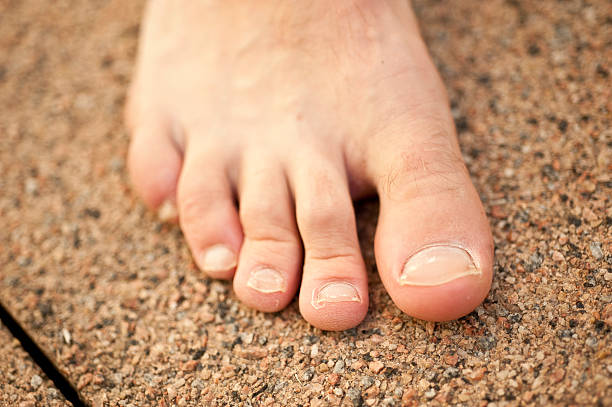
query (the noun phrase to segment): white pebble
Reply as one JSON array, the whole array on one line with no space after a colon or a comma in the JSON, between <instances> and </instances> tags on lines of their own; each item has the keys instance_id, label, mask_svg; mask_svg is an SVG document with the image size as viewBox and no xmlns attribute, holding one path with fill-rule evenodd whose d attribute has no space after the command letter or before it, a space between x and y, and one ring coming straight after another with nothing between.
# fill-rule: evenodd
<instances>
[{"instance_id":1,"label":"white pebble","mask_svg":"<svg viewBox=\"0 0 612 407\"><path fill-rule=\"evenodd\" d=\"M36 374L32 376L30 384L31 386L34 390L38 389L43 382L43 379L38 375Z\"/></svg>"}]
</instances>

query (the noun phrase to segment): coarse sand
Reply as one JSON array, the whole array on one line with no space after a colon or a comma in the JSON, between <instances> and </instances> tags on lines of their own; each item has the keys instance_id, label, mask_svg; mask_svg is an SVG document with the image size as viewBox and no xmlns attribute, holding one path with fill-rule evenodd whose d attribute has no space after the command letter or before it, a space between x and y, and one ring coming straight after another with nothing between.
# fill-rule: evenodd
<instances>
[{"instance_id":1,"label":"coarse sand","mask_svg":"<svg viewBox=\"0 0 612 407\"><path fill-rule=\"evenodd\" d=\"M492 291L482 306L461 320L445 323L425 323L402 314L392 303L377 276L372 247L378 206L374 199L356 204L361 242L370 277L371 307L365 321L355 329L335 334L314 329L301 318L296 303L278 314L263 314L244 307L236 299L229 284L206 279L195 269L178 226L161 225L131 191L124 169L128 138L122 123L122 111L136 49L143 0L0 0L0 298L92 406L252 405L273 406L378 406L447 405L484 406L612 405L612 183L611 10L609 1L415 0L423 31L449 92L465 160L490 217L496 246L495 276ZM12 387L18 400L31 400L31 392L49 401L51 385L45 379L36 392L29 386L36 368L4 330L0 332L0 389Z\"/></svg>"}]
</instances>

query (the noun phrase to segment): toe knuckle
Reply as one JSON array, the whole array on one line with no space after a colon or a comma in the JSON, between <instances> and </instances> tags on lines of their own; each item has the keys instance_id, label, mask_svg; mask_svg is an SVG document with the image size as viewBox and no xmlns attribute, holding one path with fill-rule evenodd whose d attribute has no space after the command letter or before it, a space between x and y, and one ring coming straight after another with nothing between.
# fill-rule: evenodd
<instances>
[{"instance_id":1,"label":"toe knuckle","mask_svg":"<svg viewBox=\"0 0 612 407\"><path fill-rule=\"evenodd\" d=\"M298 204L299 216L299 221L303 226L311 229L324 230L342 221L342 212L338 206L338 200L334 199L330 196L320 196L306 200Z\"/></svg>"},{"instance_id":2,"label":"toe knuckle","mask_svg":"<svg viewBox=\"0 0 612 407\"><path fill-rule=\"evenodd\" d=\"M447 137L434 137L415 146L408 151L399 151L392 164L381 178L380 182L382 193L393 199L402 200L409 199L419 196L428 196L442 194L451 194L462 190L465 185L467 173L460 153Z\"/></svg>"},{"instance_id":3,"label":"toe knuckle","mask_svg":"<svg viewBox=\"0 0 612 407\"><path fill-rule=\"evenodd\" d=\"M178 201L178 205L179 219L181 227L186 234L192 235L197 235L200 228L210 210L210 206L208 201L195 195L194 196L180 197Z\"/></svg>"}]
</instances>

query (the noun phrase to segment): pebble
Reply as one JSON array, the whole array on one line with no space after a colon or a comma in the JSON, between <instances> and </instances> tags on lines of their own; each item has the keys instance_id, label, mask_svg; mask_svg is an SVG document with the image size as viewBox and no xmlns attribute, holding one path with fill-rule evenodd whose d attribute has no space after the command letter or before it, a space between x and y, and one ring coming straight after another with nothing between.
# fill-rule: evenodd
<instances>
[{"instance_id":1,"label":"pebble","mask_svg":"<svg viewBox=\"0 0 612 407\"><path fill-rule=\"evenodd\" d=\"M358 406L361 402L362 401L361 392L356 388L350 388L347 393L348 398L351 400L354 406Z\"/></svg>"},{"instance_id":2,"label":"pebble","mask_svg":"<svg viewBox=\"0 0 612 407\"><path fill-rule=\"evenodd\" d=\"M344 373L345 363L344 361L340 359L335 364L333 370L333 372L337 374L341 374Z\"/></svg>"},{"instance_id":3,"label":"pebble","mask_svg":"<svg viewBox=\"0 0 612 407\"><path fill-rule=\"evenodd\" d=\"M305 381L311 381L313 378L315 374L314 368L308 368L302 375L302 379Z\"/></svg>"},{"instance_id":4,"label":"pebble","mask_svg":"<svg viewBox=\"0 0 612 407\"><path fill-rule=\"evenodd\" d=\"M379 373L383 370L385 366L384 365L381 361L373 361L368 364L369 369L374 373L378 374Z\"/></svg>"},{"instance_id":5,"label":"pebble","mask_svg":"<svg viewBox=\"0 0 612 407\"><path fill-rule=\"evenodd\" d=\"M328 380L327 380L330 385L335 385L340 381L340 377L339 374L334 373L330 375L329 374Z\"/></svg>"},{"instance_id":6,"label":"pebble","mask_svg":"<svg viewBox=\"0 0 612 407\"><path fill-rule=\"evenodd\" d=\"M599 260L599 259L603 258L603 253L601 247L601 243L597 242L590 242L589 246L591 253L595 259Z\"/></svg>"},{"instance_id":7,"label":"pebble","mask_svg":"<svg viewBox=\"0 0 612 407\"><path fill-rule=\"evenodd\" d=\"M252 333L241 333L239 336L243 343L248 345L252 343L254 338L254 334Z\"/></svg>"},{"instance_id":8,"label":"pebble","mask_svg":"<svg viewBox=\"0 0 612 407\"><path fill-rule=\"evenodd\" d=\"M374 378L373 378L369 376L363 376L361 380L361 384L364 389L366 389L372 386L375 382Z\"/></svg>"},{"instance_id":9,"label":"pebble","mask_svg":"<svg viewBox=\"0 0 612 407\"><path fill-rule=\"evenodd\" d=\"M62 336L66 344L70 345L71 343L71 335L69 331L67 329L63 328L61 332L62 334Z\"/></svg>"},{"instance_id":10,"label":"pebble","mask_svg":"<svg viewBox=\"0 0 612 407\"><path fill-rule=\"evenodd\" d=\"M317 344L313 344L315 345L312 345L310 354L311 358L312 358L316 357L319 353L319 345Z\"/></svg>"},{"instance_id":11,"label":"pebble","mask_svg":"<svg viewBox=\"0 0 612 407\"><path fill-rule=\"evenodd\" d=\"M390 397L387 397L383 399L382 404L384 406L395 406L396 403L394 399Z\"/></svg>"},{"instance_id":12,"label":"pebble","mask_svg":"<svg viewBox=\"0 0 612 407\"><path fill-rule=\"evenodd\" d=\"M36 179L32 178L28 178L25 182L25 191L30 195L35 195L38 191L38 182Z\"/></svg>"},{"instance_id":13,"label":"pebble","mask_svg":"<svg viewBox=\"0 0 612 407\"><path fill-rule=\"evenodd\" d=\"M592 337L587 338L585 342L586 345L594 349L597 346L598 342L597 338L590 336Z\"/></svg>"},{"instance_id":14,"label":"pebble","mask_svg":"<svg viewBox=\"0 0 612 407\"><path fill-rule=\"evenodd\" d=\"M454 367L449 367L444 371L443 376L446 378L454 378L459 376L459 369Z\"/></svg>"},{"instance_id":15,"label":"pebble","mask_svg":"<svg viewBox=\"0 0 612 407\"><path fill-rule=\"evenodd\" d=\"M433 389L431 389L424 393L424 396L428 399L433 399L431 398L435 397L436 393L435 389L431 388Z\"/></svg>"},{"instance_id":16,"label":"pebble","mask_svg":"<svg viewBox=\"0 0 612 407\"><path fill-rule=\"evenodd\" d=\"M565 260L565 258L561 252L557 251L553 251L552 257L553 261L558 262L564 262Z\"/></svg>"},{"instance_id":17,"label":"pebble","mask_svg":"<svg viewBox=\"0 0 612 407\"><path fill-rule=\"evenodd\" d=\"M39 375L35 374L34 374L31 379L30 383L31 387L35 390L39 388L43 382L43 380Z\"/></svg>"}]
</instances>

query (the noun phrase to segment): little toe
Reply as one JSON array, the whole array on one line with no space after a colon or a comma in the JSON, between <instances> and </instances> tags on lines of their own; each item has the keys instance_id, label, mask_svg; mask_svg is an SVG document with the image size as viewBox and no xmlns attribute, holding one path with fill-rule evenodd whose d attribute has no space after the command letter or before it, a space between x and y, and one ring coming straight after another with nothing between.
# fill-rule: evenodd
<instances>
[{"instance_id":1,"label":"little toe","mask_svg":"<svg viewBox=\"0 0 612 407\"><path fill-rule=\"evenodd\" d=\"M296 214L298 226L304 244L305 254L302 281L299 298L300 310L305 319L316 327L326 330L342 330L351 328L359 324L367 313L368 303L367 278L357 236L355 217L346 176L341 165L334 165L337 161L315 156L302 163L296 163L290 177L296 203Z\"/></svg>"},{"instance_id":2,"label":"little toe","mask_svg":"<svg viewBox=\"0 0 612 407\"><path fill-rule=\"evenodd\" d=\"M270 312L279 311L288 305L295 295L300 281L302 258L302 247L296 225L292 200L280 161L264 151L249 150L245 155L242 165L239 185L240 207L240 215L244 236L239 263L234 280L234 288L237 295L245 304L261 311Z\"/></svg>"},{"instance_id":3,"label":"little toe","mask_svg":"<svg viewBox=\"0 0 612 407\"><path fill-rule=\"evenodd\" d=\"M411 143L404 148L398 148L396 154L390 153L387 157L386 175L379 177L378 188L380 199L380 212L375 241L376 258L381 278L388 292L398 307L411 316L425 320L440 321L456 319L474 310L485 298L490 288L492 276L493 244L488 222L478 195L469 177L456 142L452 133L440 133L422 142Z\"/></svg>"},{"instance_id":4,"label":"little toe","mask_svg":"<svg viewBox=\"0 0 612 407\"><path fill-rule=\"evenodd\" d=\"M133 130L128 156L128 166L131 180L137 192L143 199L147 206L157 211L161 221L175 221L177 216L176 203L176 196L177 184L182 164L182 156L172 139L171 133L166 126L154 121L150 121Z\"/></svg>"},{"instance_id":5,"label":"little toe","mask_svg":"<svg viewBox=\"0 0 612 407\"><path fill-rule=\"evenodd\" d=\"M234 201L231 185L226 173L226 162L221 154L213 148L194 143L189 145L185 155L185 160L178 184L178 208L180 225L195 261L199 268L210 277L222 279L229 279L233 276L237 263L238 255L242 241L242 233L237 211Z\"/></svg>"}]
</instances>

